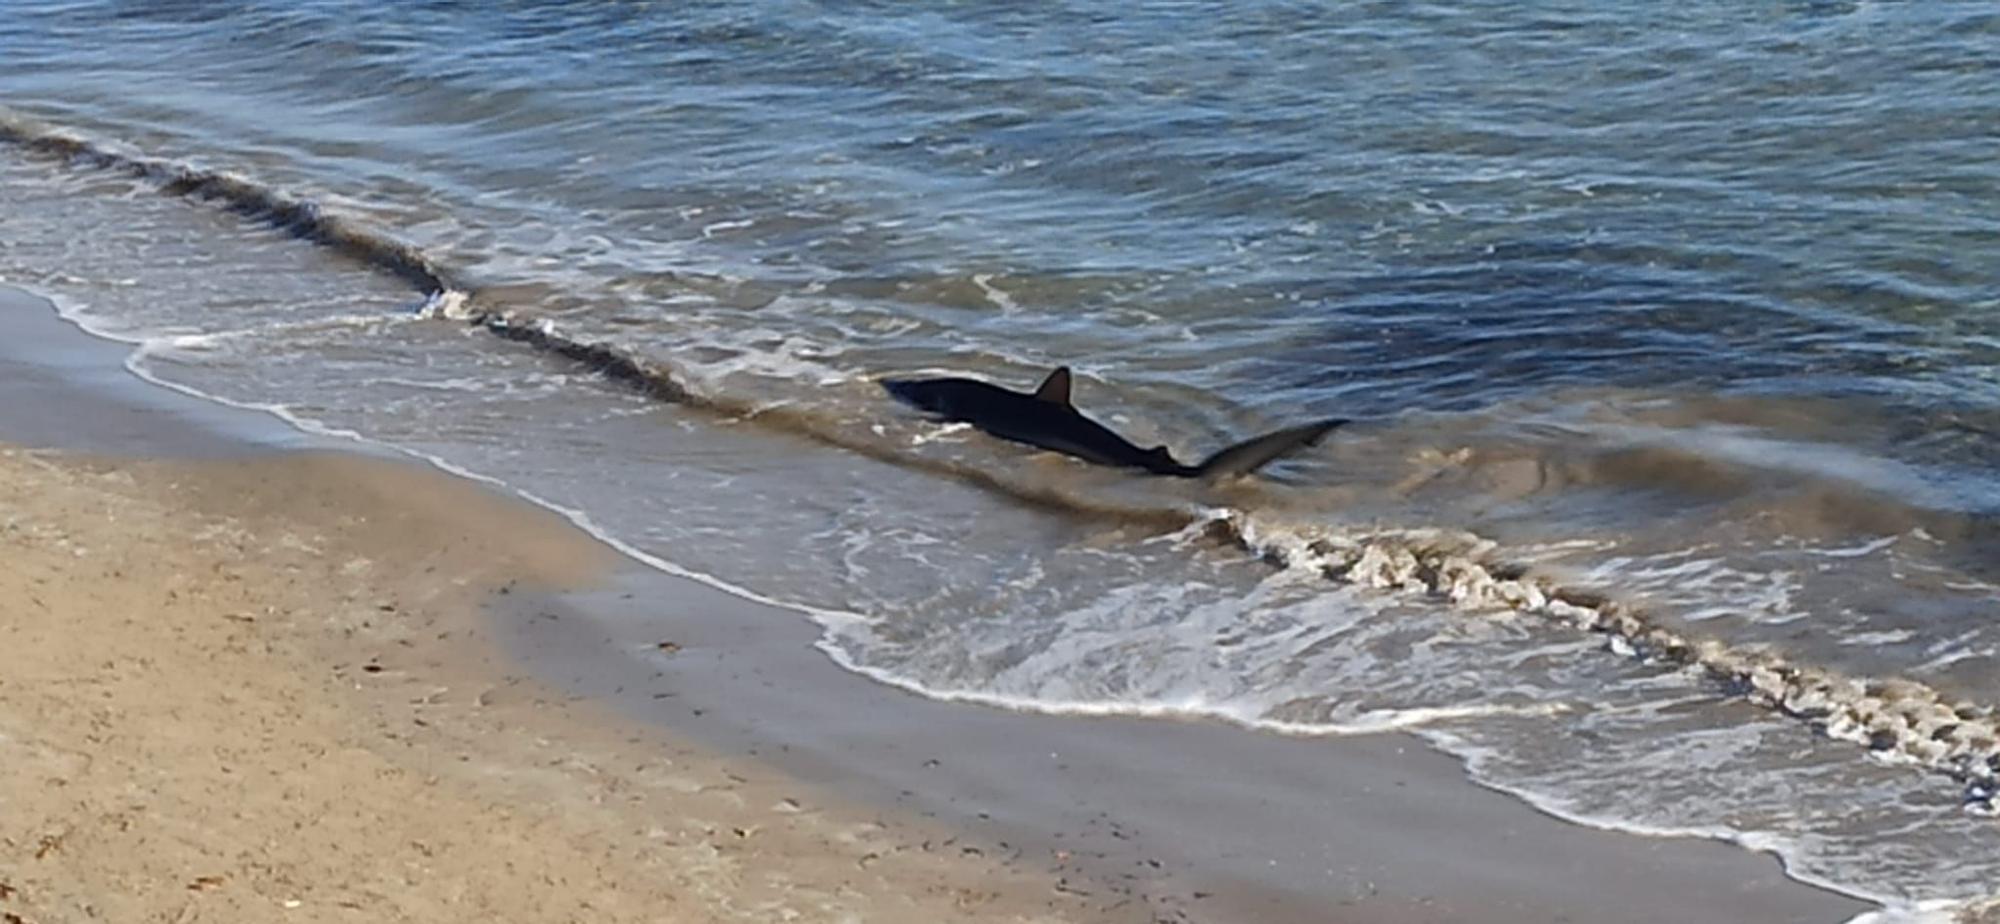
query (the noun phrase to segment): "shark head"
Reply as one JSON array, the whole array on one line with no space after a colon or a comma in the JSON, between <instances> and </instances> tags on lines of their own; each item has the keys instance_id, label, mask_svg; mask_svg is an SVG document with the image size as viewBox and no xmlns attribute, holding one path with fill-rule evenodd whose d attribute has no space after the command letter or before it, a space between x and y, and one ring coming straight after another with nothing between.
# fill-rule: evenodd
<instances>
[{"instance_id":1,"label":"shark head","mask_svg":"<svg viewBox=\"0 0 2000 924\"><path fill-rule=\"evenodd\" d=\"M935 379L892 379L880 381L881 385L890 395L916 408L936 414L946 415L950 413L951 397L953 389L949 387L949 380Z\"/></svg>"}]
</instances>

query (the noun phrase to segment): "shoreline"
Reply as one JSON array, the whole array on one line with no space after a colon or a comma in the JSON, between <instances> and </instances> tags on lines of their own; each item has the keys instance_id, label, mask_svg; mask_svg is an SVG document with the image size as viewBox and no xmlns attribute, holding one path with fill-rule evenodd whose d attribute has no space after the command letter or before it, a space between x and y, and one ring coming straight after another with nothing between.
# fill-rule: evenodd
<instances>
[{"instance_id":1,"label":"shoreline","mask_svg":"<svg viewBox=\"0 0 2000 924\"><path fill-rule=\"evenodd\" d=\"M1071 920L1166 919L1350 922L1612 920L1846 921L1873 906L1785 879L1772 858L1715 841L1651 839L1570 825L1470 782L1457 762L1400 733L1333 739L1286 738L1223 725L1169 720L1043 716L927 700L842 670L812 646L818 631L801 615L728 595L697 582L614 560L589 589L500 585L488 614L455 630L484 635L519 662L453 657L460 644L422 646L405 679L414 687L448 673L491 685L481 709L516 706L523 722L553 723L569 735L672 739L682 760L709 760L734 775L816 795L859 815L880 814L909 839L895 857L931 857L940 881L1015 879L984 907L1018 904ZM0 387L11 396L0 416L0 440L134 456L253 456L223 464L296 469L273 480L300 479L298 449L327 447L256 413L222 408L143 383L122 368L123 346L87 337L34 301L0 286L0 322L11 335L0 351ZM329 465L357 484L453 481L458 496L514 505L465 480L359 456ZM606 550L548 512L534 511L543 529ZM325 497L327 511L356 502L355 491ZM457 512L436 505L426 515L448 522ZM111 462L114 472L147 463ZM388 488L401 499L422 491Z\"/></svg>"},{"instance_id":2,"label":"shoreline","mask_svg":"<svg viewBox=\"0 0 2000 924\"><path fill-rule=\"evenodd\" d=\"M669 730L624 724L527 676L490 643L488 601L600 584L620 558L548 512L430 468L301 437L262 415L207 405L107 367L72 369L124 353L62 323L44 303L0 290L0 474L0 755L0 913L33 924L70 920L487 920L1021 922L1146 920L1141 907L1106 908L1012 857L952 849L954 832L910 815L824 798L813 786L689 743Z\"/></svg>"}]
</instances>

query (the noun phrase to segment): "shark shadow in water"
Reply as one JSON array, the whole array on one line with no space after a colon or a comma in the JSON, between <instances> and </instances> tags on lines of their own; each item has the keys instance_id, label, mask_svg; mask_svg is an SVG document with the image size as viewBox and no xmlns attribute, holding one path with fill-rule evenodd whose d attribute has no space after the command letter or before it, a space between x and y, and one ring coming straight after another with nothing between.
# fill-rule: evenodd
<instances>
[{"instance_id":1,"label":"shark shadow in water","mask_svg":"<svg viewBox=\"0 0 2000 924\"><path fill-rule=\"evenodd\" d=\"M990 435L1073 456L1096 464L1139 469L1158 475L1208 478L1249 474L1285 454L1316 443L1323 435L1349 421L1329 419L1273 432L1227 447L1192 466L1179 462L1164 446L1142 449L1079 412L1071 402L1071 372L1066 366L1051 372L1032 395L967 378L888 379L880 383L895 398L946 420L966 423Z\"/></svg>"}]
</instances>

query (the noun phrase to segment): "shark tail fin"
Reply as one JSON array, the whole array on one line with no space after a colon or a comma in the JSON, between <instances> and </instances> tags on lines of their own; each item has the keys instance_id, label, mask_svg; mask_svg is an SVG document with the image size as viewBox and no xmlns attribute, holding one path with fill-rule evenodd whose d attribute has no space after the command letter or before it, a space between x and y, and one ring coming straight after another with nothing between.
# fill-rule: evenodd
<instances>
[{"instance_id":1,"label":"shark tail fin","mask_svg":"<svg viewBox=\"0 0 2000 924\"><path fill-rule=\"evenodd\" d=\"M1315 444L1327 433L1349 421L1342 419L1329 419L1265 434L1220 450L1196 466L1191 473L1197 477L1209 478L1249 474L1280 457L1301 448Z\"/></svg>"}]
</instances>

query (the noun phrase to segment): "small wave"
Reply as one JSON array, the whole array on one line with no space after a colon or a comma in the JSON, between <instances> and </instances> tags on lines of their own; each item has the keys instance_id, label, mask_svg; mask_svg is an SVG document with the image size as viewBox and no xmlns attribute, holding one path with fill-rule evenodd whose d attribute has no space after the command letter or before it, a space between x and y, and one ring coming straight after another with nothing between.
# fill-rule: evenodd
<instances>
[{"instance_id":1,"label":"small wave","mask_svg":"<svg viewBox=\"0 0 2000 924\"><path fill-rule=\"evenodd\" d=\"M474 320L478 315L470 306L470 300L467 293L450 289L439 289L430 293L423 304L417 309L416 316L425 319L444 319L466 321Z\"/></svg>"},{"instance_id":2,"label":"small wave","mask_svg":"<svg viewBox=\"0 0 2000 924\"><path fill-rule=\"evenodd\" d=\"M1166 701L1073 700L1003 694L980 689L932 687L899 673L858 662L831 637L823 637L815 646L842 667L887 685L936 700L980 705L1025 712L1067 716L1153 718L1220 721L1260 731L1299 737L1338 737L1410 730L1439 723L1505 716L1553 716L1564 711L1562 704L1488 704L1372 710L1345 721L1298 722L1275 720L1239 707L1200 698ZM826 629L837 628L837 623L821 620Z\"/></svg>"},{"instance_id":3,"label":"small wave","mask_svg":"<svg viewBox=\"0 0 2000 924\"><path fill-rule=\"evenodd\" d=\"M454 290L445 273L416 248L349 219L330 214L317 202L299 199L233 174L117 150L81 137L0 112L0 141L72 163L119 172L153 183L165 194L219 203L229 209L402 278L428 293Z\"/></svg>"},{"instance_id":4,"label":"small wave","mask_svg":"<svg viewBox=\"0 0 2000 924\"><path fill-rule=\"evenodd\" d=\"M985 297L1004 314L1012 314L1018 311L1019 307L1009 294L993 284L991 273L974 274L971 279Z\"/></svg>"},{"instance_id":5,"label":"small wave","mask_svg":"<svg viewBox=\"0 0 2000 924\"><path fill-rule=\"evenodd\" d=\"M1482 764L1489 751L1453 736L1448 730L1416 729L1414 733L1445 751L1460 756L1475 782L1520 799L1545 814L1580 826L1652 838L1692 838L1727 842L1751 851L1775 855L1784 865L1786 875L1794 880L1879 906L1849 919L1845 924L1992 924L1993 919L1985 916L2000 910L2000 903L1989 899L1946 899L1912 900L1856 888L1850 884L1800 871L1792 862L1795 845L1783 837L1724 826L1666 826L1643 824L1600 812L1580 811L1564 800L1532 789L1513 786L1487 775Z\"/></svg>"},{"instance_id":6,"label":"small wave","mask_svg":"<svg viewBox=\"0 0 2000 924\"><path fill-rule=\"evenodd\" d=\"M1540 617L1581 630L1606 634L1612 650L1627 657L1695 668L1752 703L1807 722L1831 738L1860 744L1882 757L1944 774L1963 784L1966 809L1974 814L1993 814L2000 791L2000 714L1990 707L1951 699L1924 684L1901 678L1851 678L1820 666L1795 664L1774 652L1737 649L1716 640L1697 638L1657 623L1640 609L1591 592L1571 588L1495 558L1496 544L1469 534L1443 530L1402 530L1349 535L1312 527L1270 523L1244 511L1216 511L1207 528L1280 567L1308 570L1343 583L1422 594L1474 610L1506 610Z\"/></svg>"},{"instance_id":7,"label":"small wave","mask_svg":"<svg viewBox=\"0 0 2000 924\"><path fill-rule=\"evenodd\" d=\"M197 361L205 355L227 349L232 344L246 340L292 334L345 329L376 330L409 320L400 316L377 314L338 314L248 328L179 334L166 334L144 338L135 343L136 354L140 359L165 358L186 362ZM83 313L79 311L63 311L65 316L82 326ZM90 330L94 334L105 336L102 331Z\"/></svg>"},{"instance_id":8,"label":"small wave","mask_svg":"<svg viewBox=\"0 0 2000 924\"><path fill-rule=\"evenodd\" d=\"M1992 916L2000 907L1986 903L1971 904L1947 901L1925 901L1910 903L1892 903L1878 910L1863 913L1849 920L1846 924L1980 924L1994 920Z\"/></svg>"}]
</instances>

